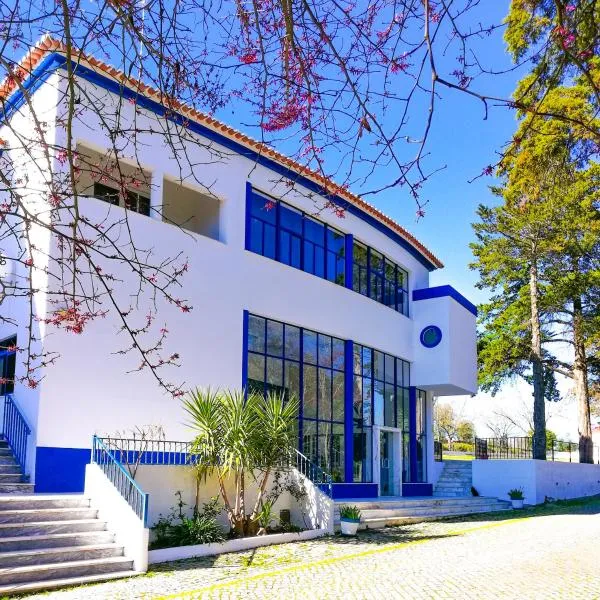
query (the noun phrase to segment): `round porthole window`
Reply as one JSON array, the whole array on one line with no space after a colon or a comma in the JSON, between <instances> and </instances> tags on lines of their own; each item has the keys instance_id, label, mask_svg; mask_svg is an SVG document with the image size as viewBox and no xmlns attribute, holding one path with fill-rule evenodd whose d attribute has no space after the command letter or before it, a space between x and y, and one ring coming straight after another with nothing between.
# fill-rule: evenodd
<instances>
[{"instance_id":1,"label":"round porthole window","mask_svg":"<svg viewBox=\"0 0 600 600\"><path fill-rule=\"evenodd\" d=\"M421 344L427 348L432 348L436 346L441 342L442 338L442 332L440 328L433 325L425 327L421 332L420 337Z\"/></svg>"}]
</instances>

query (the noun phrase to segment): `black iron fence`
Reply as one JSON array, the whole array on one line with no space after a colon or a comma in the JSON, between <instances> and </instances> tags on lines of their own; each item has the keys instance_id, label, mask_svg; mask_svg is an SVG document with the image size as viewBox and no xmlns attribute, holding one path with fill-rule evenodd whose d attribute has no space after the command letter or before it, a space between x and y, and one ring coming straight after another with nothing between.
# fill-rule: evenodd
<instances>
[{"instance_id":1,"label":"black iron fence","mask_svg":"<svg viewBox=\"0 0 600 600\"><path fill-rule=\"evenodd\" d=\"M501 437L499 438L475 438L474 450L476 459L493 459L497 460L518 459L533 459L533 446L531 437ZM546 449L546 460L562 462L579 462L579 444L555 439ZM600 446L593 446L593 461L600 465Z\"/></svg>"}]
</instances>

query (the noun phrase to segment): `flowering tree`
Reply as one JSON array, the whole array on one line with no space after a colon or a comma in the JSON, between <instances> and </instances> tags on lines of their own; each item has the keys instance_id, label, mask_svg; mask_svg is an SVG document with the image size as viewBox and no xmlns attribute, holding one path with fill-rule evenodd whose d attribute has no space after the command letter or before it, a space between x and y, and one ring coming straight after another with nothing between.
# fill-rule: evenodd
<instances>
[{"instance_id":1,"label":"flowering tree","mask_svg":"<svg viewBox=\"0 0 600 600\"><path fill-rule=\"evenodd\" d=\"M1 92L0 249L17 277L2 282L1 299L21 297L29 302L28 339L22 347L26 368L21 380L33 388L39 383L41 370L57 357L39 350L37 328L42 324L81 334L89 324L112 312L118 315L126 338L119 352L139 354L139 368L150 371L165 390L178 395L181 387L164 378L162 367L179 363L177 351L167 349L168 329L154 309L139 311L144 296L155 306L164 300L186 313L193 309L180 290L188 265L185 255L159 256L138 244L127 210L118 223L88 218L80 209L80 184L84 177L118 191L115 201L134 211L146 200L134 190L151 187L137 155L138 137L146 132L136 121L123 119L124 107L136 100L125 94L124 84L115 91L116 100L108 106L81 83L76 70L87 54L115 65L142 95L150 84L166 109L151 130L177 160L182 174L193 171L194 155L181 142L202 147L216 161L223 159L216 147L188 134L185 120L174 119L181 102L211 114L221 114L231 105L240 111L239 122L249 121L261 141L272 143L298 161L309 172L326 177L336 174L337 184L326 187L332 198L317 209L330 209L343 216L344 206L336 200L335 192L352 184L367 196L387 188L400 188L414 199L417 217L425 215L426 199L420 194L424 182L441 167L440 160L429 156L428 141L443 88L468 95L482 104L484 118L492 103L562 120L580 119L559 105L549 113L538 106L544 91L576 73L587 79L591 95L597 99L598 8L592 0L577 2L512 0L505 36L517 63L532 61L539 66L513 99L488 96L480 83L499 75L478 60L478 47L504 26L478 20L484 15L478 0L373 0L369 3L316 0L256 0L216 3L193 0L109 0L93 4L72 0L7 0L0 4L0 76L5 80ZM33 62L18 59L47 33L57 42L43 41L66 56L63 83L56 98L56 117L48 122L29 85ZM79 151L72 130L91 110L113 146L98 158ZM14 93L21 93L31 128L26 133L7 108ZM33 308L36 293L46 293L53 310L40 317ZM51 253L36 246L35 239L46 232L57 242ZM598 131L593 124L577 121L598 144ZM140 169L125 170L120 160L125 153ZM126 281L130 289L120 295L115 291ZM24 173L23 162L34 166ZM210 193L210 184L198 181Z\"/></svg>"}]
</instances>

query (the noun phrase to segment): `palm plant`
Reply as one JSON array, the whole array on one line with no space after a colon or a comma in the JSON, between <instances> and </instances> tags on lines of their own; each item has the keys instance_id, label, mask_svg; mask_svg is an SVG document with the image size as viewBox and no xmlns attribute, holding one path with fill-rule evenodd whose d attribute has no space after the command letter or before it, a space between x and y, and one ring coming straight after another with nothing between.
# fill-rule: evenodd
<instances>
[{"instance_id":1,"label":"palm plant","mask_svg":"<svg viewBox=\"0 0 600 600\"><path fill-rule=\"evenodd\" d=\"M287 464L290 453L296 446L295 426L299 402L294 398L287 398L282 394L270 393L265 396L251 391L246 396L243 391L215 391L210 389L197 389L184 399L183 405L190 418L189 425L197 432L191 449L196 458L199 480L213 474L217 477L220 492L231 527L235 534L241 536L255 533L258 529L260 512L270 475ZM257 492L249 514L246 508L247 479L256 481ZM233 499L228 496L226 481L233 481L235 491Z\"/></svg>"}]
</instances>

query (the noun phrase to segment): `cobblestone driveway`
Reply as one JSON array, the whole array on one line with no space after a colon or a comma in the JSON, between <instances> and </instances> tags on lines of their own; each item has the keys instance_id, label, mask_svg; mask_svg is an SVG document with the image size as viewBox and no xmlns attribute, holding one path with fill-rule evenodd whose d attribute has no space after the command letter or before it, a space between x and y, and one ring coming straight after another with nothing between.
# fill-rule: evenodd
<instances>
[{"instance_id":1,"label":"cobblestone driveway","mask_svg":"<svg viewBox=\"0 0 600 600\"><path fill-rule=\"evenodd\" d=\"M459 522L441 522L400 527L366 533L351 541L335 537L200 560L185 561L158 566L147 576L37 596L54 600L193 598L276 598L305 599L309 598L462 599L600 599L600 501L595 501L555 514L545 514L514 520L513 515L499 515Z\"/></svg>"}]
</instances>

